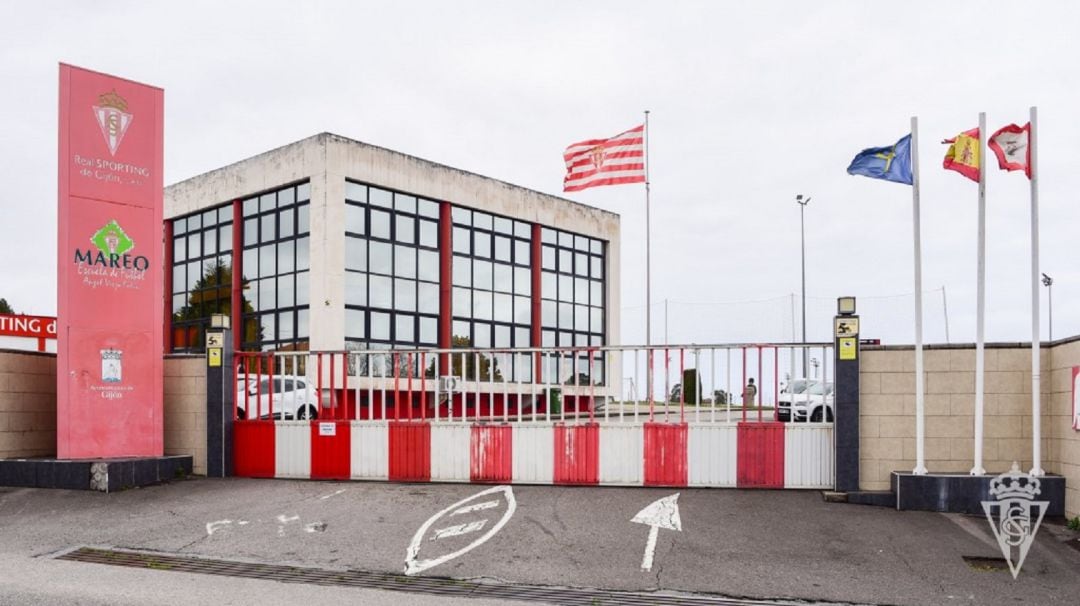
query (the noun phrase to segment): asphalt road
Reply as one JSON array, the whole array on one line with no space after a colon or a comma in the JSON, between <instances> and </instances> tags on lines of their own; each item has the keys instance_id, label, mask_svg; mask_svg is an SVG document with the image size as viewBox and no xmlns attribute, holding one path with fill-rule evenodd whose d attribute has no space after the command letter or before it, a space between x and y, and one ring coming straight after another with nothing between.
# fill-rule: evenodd
<instances>
[{"instance_id":1,"label":"asphalt road","mask_svg":"<svg viewBox=\"0 0 1080 606\"><path fill-rule=\"evenodd\" d=\"M514 486L515 513L489 540L464 554L424 570L421 575L502 582L635 590L671 590L776 599L781 598L881 604L1075 604L1080 591L1080 552L1063 545L1067 530L1047 528L1040 532L1017 581L1006 572L974 571L961 556L1000 556L987 522L979 518L825 503L818 492L682 489L678 500L682 531L659 529L652 571L640 569L650 528L630 521L640 509L676 490L643 488ZM216 596L215 603L296 603L311 599L348 595L362 603L398 603L401 597L352 589L304 586L57 561L49 555L81 545L140 549L236 560L402 573L407 550L419 527L436 514L488 486L230 479L197 479L113 494L0 488L0 603L69 603L77 596L85 603L176 603L203 603L200 596ZM419 557L432 559L458 549L490 530L507 507L502 503L475 510L457 520L440 519L429 530L460 527L435 541L429 531L422 542ZM437 603L418 596L409 596L408 603ZM482 528L469 531L469 524L487 520ZM488 503L487 496L470 504Z\"/></svg>"}]
</instances>

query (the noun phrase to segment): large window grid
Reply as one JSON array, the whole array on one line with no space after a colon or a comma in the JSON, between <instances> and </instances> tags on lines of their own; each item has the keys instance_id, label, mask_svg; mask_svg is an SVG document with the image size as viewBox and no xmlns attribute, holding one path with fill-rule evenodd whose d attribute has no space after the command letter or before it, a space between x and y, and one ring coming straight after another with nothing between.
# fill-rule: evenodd
<instances>
[{"instance_id":1,"label":"large window grid","mask_svg":"<svg viewBox=\"0 0 1080 606\"><path fill-rule=\"evenodd\" d=\"M606 244L601 240L550 228L542 228L541 233L541 312L542 346L547 347L571 347L580 348L599 347L605 344ZM558 376L547 377L548 381L589 382L604 383L603 355L595 352L591 378L588 358L577 360L577 378L572 372L560 372Z\"/></svg>"},{"instance_id":2,"label":"large window grid","mask_svg":"<svg viewBox=\"0 0 1080 606\"><path fill-rule=\"evenodd\" d=\"M172 248L172 283L171 302L172 326L172 352L200 352L204 350L205 332L212 314L231 314L232 238L233 220L231 204L226 204L171 220L173 231Z\"/></svg>"},{"instance_id":3,"label":"large window grid","mask_svg":"<svg viewBox=\"0 0 1080 606\"><path fill-rule=\"evenodd\" d=\"M242 228L243 240L242 279L244 300L241 337L243 350L307 350L309 337L309 321L310 187L307 182L248 198L242 201L243 224Z\"/></svg>"},{"instance_id":4,"label":"large window grid","mask_svg":"<svg viewBox=\"0 0 1080 606\"><path fill-rule=\"evenodd\" d=\"M452 346L456 348L522 348L531 346L532 310L531 244L532 238L532 224L460 207L454 207L452 211L453 233L453 306ZM531 380L532 366L521 359L515 364L514 356L500 354L492 361L481 361L479 369L481 379L508 380ZM464 370L471 380L474 370L468 367L468 361ZM458 375L463 369L453 369Z\"/></svg>"},{"instance_id":5,"label":"large window grid","mask_svg":"<svg viewBox=\"0 0 1080 606\"><path fill-rule=\"evenodd\" d=\"M440 304L439 293L440 270L439 253L439 204L433 201L347 180L345 213L345 340L347 349L433 348L438 346ZM400 363L404 373L407 360L404 356ZM361 374L366 372L366 360L362 360ZM377 375L392 372L380 367Z\"/></svg>"}]
</instances>

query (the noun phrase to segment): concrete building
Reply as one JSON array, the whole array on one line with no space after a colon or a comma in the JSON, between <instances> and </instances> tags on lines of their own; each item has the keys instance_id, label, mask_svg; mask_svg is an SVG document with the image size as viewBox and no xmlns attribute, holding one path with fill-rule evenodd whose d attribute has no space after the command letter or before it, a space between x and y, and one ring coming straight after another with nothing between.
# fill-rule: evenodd
<instances>
[{"instance_id":1,"label":"concrete building","mask_svg":"<svg viewBox=\"0 0 1080 606\"><path fill-rule=\"evenodd\" d=\"M173 352L197 352L203 349L204 330L212 313L231 314L240 350L325 350L400 348L599 346L619 343L619 218L616 214L332 134L323 133L166 187L166 263L172 268L165 291L171 294L166 349Z\"/></svg>"}]
</instances>

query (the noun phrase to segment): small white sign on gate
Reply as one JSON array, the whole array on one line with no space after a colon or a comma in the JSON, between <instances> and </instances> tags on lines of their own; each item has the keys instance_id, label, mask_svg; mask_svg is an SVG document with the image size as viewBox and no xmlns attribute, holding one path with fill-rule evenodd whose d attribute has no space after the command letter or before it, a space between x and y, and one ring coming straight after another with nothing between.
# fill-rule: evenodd
<instances>
[{"instance_id":1,"label":"small white sign on gate","mask_svg":"<svg viewBox=\"0 0 1080 606\"><path fill-rule=\"evenodd\" d=\"M319 422L319 436L336 436L336 423L332 422Z\"/></svg>"}]
</instances>

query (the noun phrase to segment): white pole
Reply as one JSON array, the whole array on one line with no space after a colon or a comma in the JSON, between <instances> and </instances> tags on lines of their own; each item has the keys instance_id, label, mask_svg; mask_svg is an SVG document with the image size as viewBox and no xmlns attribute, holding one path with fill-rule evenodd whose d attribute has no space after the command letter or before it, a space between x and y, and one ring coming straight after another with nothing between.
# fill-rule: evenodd
<instances>
[{"instance_id":1,"label":"white pole","mask_svg":"<svg viewBox=\"0 0 1080 606\"><path fill-rule=\"evenodd\" d=\"M925 421L922 322L921 236L919 196L918 141L918 124L917 117L911 117L911 137L910 146L913 180L912 192L913 196L914 271L915 303L915 338L916 404L916 465L913 471L914 475L924 475L928 472L925 463Z\"/></svg>"},{"instance_id":2,"label":"white pole","mask_svg":"<svg viewBox=\"0 0 1080 606\"><path fill-rule=\"evenodd\" d=\"M986 121L985 111L979 113L979 169L977 245L977 316L975 378L974 443L974 465L970 472L971 475L984 475L986 471L983 465L984 405L985 354L984 347L985 301L985 214L986 208L985 187L986 158L985 153Z\"/></svg>"},{"instance_id":3,"label":"white pole","mask_svg":"<svg viewBox=\"0 0 1080 606\"><path fill-rule=\"evenodd\" d=\"M951 343L949 332L948 312L947 303L947 294L945 285L943 285L941 290L942 290L944 320L946 342Z\"/></svg>"},{"instance_id":4,"label":"white pole","mask_svg":"<svg viewBox=\"0 0 1080 606\"><path fill-rule=\"evenodd\" d=\"M1039 278L1039 247L1037 157L1037 108L1033 106L1030 111L1029 149L1031 200L1031 251L1032 323L1032 438L1033 460L1030 475L1041 476L1045 473L1041 465L1041 439L1040 364Z\"/></svg>"},{"instance_id":5,"label":"white pole","mask_svg":"<svg viewBox=\"0 0 1080 606\"><path fill-rule=\"evenodd\" d=\"M645 208L646 238L645 242L646 254L645 282L646 288L646 347L651 346L651 261L650 238L651 231L650 226L650 191L648 145L650 136L649 123L649 110L644 110L645 119L644 140L645 152L644 156L645 182ZM647 349L647 364L648 368L647 379L647 393L651 397L653 390L653 353L651 349Z\"/></svg>"}]
</instances>

